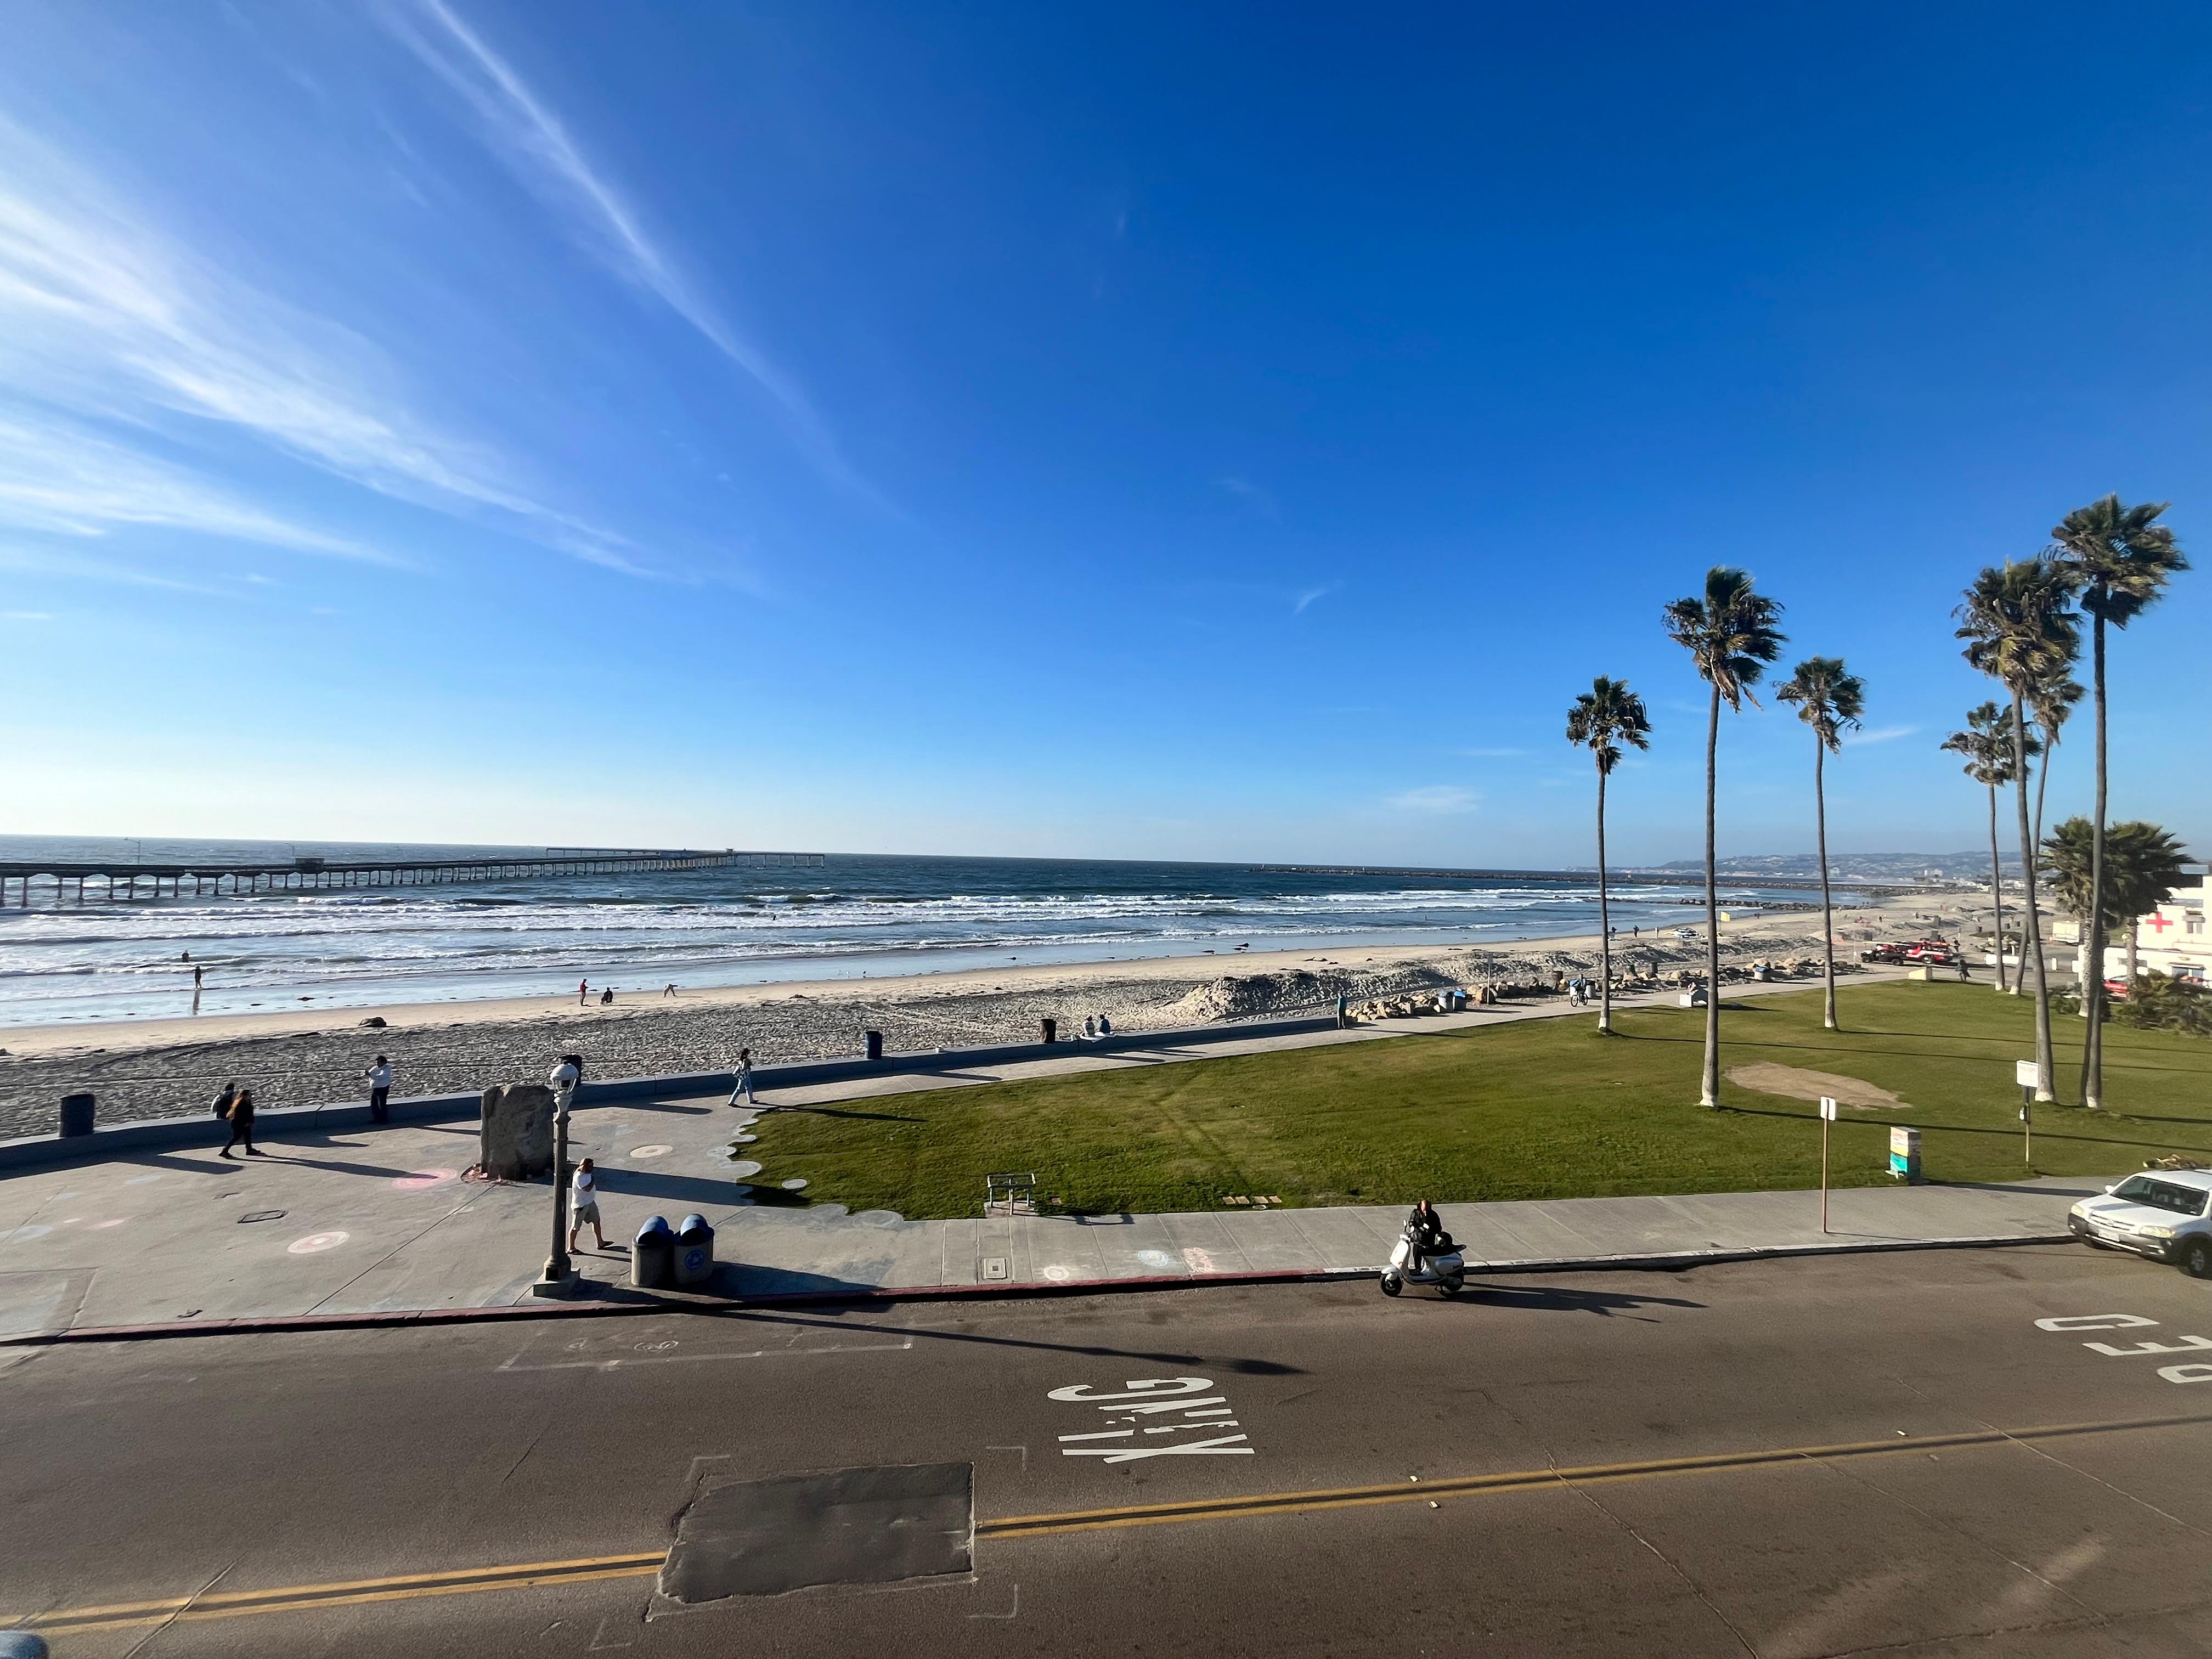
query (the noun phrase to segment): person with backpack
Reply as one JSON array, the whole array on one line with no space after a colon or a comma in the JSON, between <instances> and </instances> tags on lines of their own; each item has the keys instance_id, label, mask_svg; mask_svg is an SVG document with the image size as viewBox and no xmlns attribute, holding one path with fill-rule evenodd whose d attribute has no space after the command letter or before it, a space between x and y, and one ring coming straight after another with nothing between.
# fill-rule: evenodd
<instances>
[{"instance_id":1,"label":"person with backpack","mask_svg":"<svg viewBox=\"0 0 2212 1659\"><path fill-rule=\"evenodd\" d=\"M229 1126L229 1137L219 1155L226 1158L233 1158L232 1147L243 1141L247 1157L264 1155L252 1144L253 1125L256 1109L252 1090L235 1090L225 1115Z\"/></svg>"}]
</instances>

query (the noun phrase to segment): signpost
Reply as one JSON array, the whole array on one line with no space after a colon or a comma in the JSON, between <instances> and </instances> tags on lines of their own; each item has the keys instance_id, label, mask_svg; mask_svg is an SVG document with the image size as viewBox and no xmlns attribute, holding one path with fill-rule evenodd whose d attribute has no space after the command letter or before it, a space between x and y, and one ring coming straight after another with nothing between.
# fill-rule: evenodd
<instances>
[{"instance_id":1,"label":"signpost","mask_svg":"<svg viewBox=\"0 0 2212 1659\"><path fill-rule=\"evenodd\" d=\"M2039 1076L2039 1064L2032 1059L2015 1061L2015 1080L2021 1091L2021 1102L2019 1115L2023 1125L2024 1142L2024 1161L2032 1166L2032 1102Z\"/></svg>"},{"instance_id":2,"label":"signpost","mask_svg":"<svg viewBox=\"0 0 2212 1659\"><path fill-rule=\"evenodd\" d=\"M1822 1127L1820 1227L1824 1236L1828 1233L1829 1125L1838 1119L1838 1101L1832 1097L1822 1097L1818 1103Z\"/></svg>"}]
</instances>

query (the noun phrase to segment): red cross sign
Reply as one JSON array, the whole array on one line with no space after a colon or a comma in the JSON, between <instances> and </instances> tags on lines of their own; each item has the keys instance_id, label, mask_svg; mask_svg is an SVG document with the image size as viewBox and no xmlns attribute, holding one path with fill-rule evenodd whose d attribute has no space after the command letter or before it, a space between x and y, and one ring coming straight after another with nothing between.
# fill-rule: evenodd
<instances>
[{"instance_id":1,"label":"red cross sign","mask_svg":"<svg viewBox=\"0 0 2212 1659\"><path fill-rule=\"evenodd\" d=\"M2156 932L2160 934L2172 925L2171 920L2160 914L2145 919L2148 924Z\"/></svg>"}]
</instances>

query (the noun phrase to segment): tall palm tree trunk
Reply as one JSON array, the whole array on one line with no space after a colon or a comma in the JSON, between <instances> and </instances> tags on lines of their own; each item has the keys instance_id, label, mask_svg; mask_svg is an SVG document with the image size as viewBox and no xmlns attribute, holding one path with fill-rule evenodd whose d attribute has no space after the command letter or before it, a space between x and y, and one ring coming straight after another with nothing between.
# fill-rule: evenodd
<instances>
[{"instance_id":1,"label":"tall palm tree trunk","mask_svg":"<svg viewBox=\"0 0 2212 1659\"><path fill-rule=\"evenodd\" d=\"M2026 727L2022 696L2016 688L2012 697L2012 722L2014 749L2017 812L2022 849L2025 905L2023 929L2023 972L2032 952L2034 973L2037 1085L2034 1096L2039 1102L2054 1101L2055 1069L2050 1023L2050 1001L2045 956L2041 937L2037 900L2037 859L2030 818Z\"/></svg>"},{"instance_id":2,"label":"tall palm tree trunk","mask_svg":"<svg viewBox=\"0 0 2212 1659\"><path fill-rule=\"evenodd\" d=\"M2087 981L2083 999L2086 1024L2082 1078L2083 1104L2090 1109L2102 1109L2101 1035L2105 1015L2105 872L2107 800L2107 761L2105 620L2100 609L2093 609L2093 690L2094 726L2094 785Z\"/></svg>"},{"instance_id":3,"label":"tall palm tree trunk","mask_svg":"<svg viewBox=\"0 0 2212 1659\"><path fill-rule=\"evenodd\" d=\"M1995 987L1999 994L2006 994L2008 989L2005 965L2001 880L2001 866L1997 830L1996 786L1989 784L1990 831L1992 861L1992 897L1995 933Z\"/></svg>"},{"instance_id":4,"label":"tall palm tree trunk","mask_svg":"<svg viewBox=\"0 0 2212 1659\"><path fill-rule=\"evenodd\" d=\"M1607 773L1601 763L1598 776L1597 829L1598 869L1601 906L1601 1015L1598 1030L1602 1033L1610 1033L1610 943L1609 902L1607 877L1606 817Z\"/></svg>"},{"instance_id":5,"label":"tall palm tree trunk","mask_svg":"<svg viewBox=\"0 0 2212 1659\"><path fill-rule=\"evenodd\" d=\"M1716 824L1717 734L1721 704L1721 691L1716 684L1711 693L1706 763L1705 874L1707 930L1707 966L1705 1038L1701 1082L1701 1106L1717 1109L1720 1079L1719 1045L1719 956L1717 930Z\"/></svg>"},{"instance_id":6,"label":"tall palm tree trunk","mask_svg":"<svg viewBox=\"0 0 2212 1659\"><path fill-rule=\"evenodd\" d=\"M1824 771L1826 745L1815 734L1816 839L1821 879L1825 989L1824 1027L1832 1030L1838 1028L1834 966L1833 934L1829 864L1826 848Z\"/></svg>"}]
</instances>

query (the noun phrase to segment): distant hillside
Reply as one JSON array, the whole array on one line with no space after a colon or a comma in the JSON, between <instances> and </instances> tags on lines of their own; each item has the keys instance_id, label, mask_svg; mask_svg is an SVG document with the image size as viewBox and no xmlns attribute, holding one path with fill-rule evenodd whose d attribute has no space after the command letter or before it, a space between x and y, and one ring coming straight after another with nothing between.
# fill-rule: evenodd
<instances>
[{"instance_id":1,"label":"distant hillside","mask_svg":"<svg viewBox=\"0 0 2212 1659\"><path fill-rule=\"evenodd\" d=\"M1832 877L1891 882L1939 878L1987 880L1990 857L1985 851L1941 854L1836 854L1830 858ZM1760 877L1818 877L1817 860L1811 853L1770 855L1725 857L1717 861L1721 874L1741 878ZM1702 872L1702 860L1688 859L1644 868L1665 874ZM2017 873L2017 854L2004 860L2006 872Z\"/></svg>"}]
</instances>

